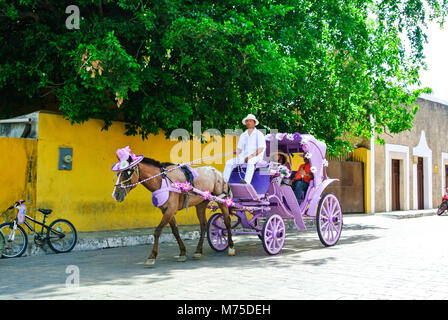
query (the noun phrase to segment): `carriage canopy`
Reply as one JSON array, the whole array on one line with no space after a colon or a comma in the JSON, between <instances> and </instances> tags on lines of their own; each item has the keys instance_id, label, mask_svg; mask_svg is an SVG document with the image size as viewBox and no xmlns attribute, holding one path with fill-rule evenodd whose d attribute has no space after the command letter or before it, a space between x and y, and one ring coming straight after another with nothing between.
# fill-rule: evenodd
<instances>
[{"instance_id":1,"label":"carriage canopy","mask_svg":"<svg viewBox=\"0 0 448 320\"><path fill-rule=\"evenodd\" d=\"M266 157L277 151L281 151L288 154L303 153L304 157L309 159L314 176L315 181L319 183L324 176L324 167L328 167L328 162L325 158L326 152L326 145L323 141L317 140L312 134L288 133L282 133L272 134L272 133L265 136L266 140Z\"/></svg>"}]
</instances>

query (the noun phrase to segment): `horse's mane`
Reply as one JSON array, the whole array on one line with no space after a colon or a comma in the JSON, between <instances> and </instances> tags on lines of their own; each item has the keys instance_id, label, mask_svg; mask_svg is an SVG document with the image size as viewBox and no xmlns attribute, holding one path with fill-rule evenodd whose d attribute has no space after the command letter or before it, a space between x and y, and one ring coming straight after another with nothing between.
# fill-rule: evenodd
<instances>
[{"instance_id":1,"label":"horse's mane","mask_svg":"<svg viewBox=\"0 0 448 320\"><path fill-rule=\"evenodd\" d=\"M162 163L156 160L151 158L147 158L145 157L141 162L146 164L154 166L158 168L163 168L168 166L173 165L173 163L167 162L162 162Z\"/></svg>"}]
</instances>

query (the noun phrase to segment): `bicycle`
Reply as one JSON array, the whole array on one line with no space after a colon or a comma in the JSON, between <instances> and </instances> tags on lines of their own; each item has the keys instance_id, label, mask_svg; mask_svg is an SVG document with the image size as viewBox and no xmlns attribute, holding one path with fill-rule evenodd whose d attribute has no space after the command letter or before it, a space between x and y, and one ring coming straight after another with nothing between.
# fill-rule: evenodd
<instances>
[{"instance_id":1,"label":"bicycle","mask_svg":"<svg viewBox=\"0 0 448 320\"><path fill-rule=\"evenodd\" d=\"M53 211L50 209L38 209L44 216L42 222L36 220L26 214L26 208L23 199L17 202L6 210L18 209L15 217L13 221L4 223L0 225L0 231L5 237L5 246L1 256L7 258L20 257L26 250L28 243L28 237L24 229L20 224L24 224L34 235L34 241L37 246L42 246L46 243L56 253L65 253L70 251L75 247L77 240L77 233L75 228L72 223L65 219L57 219L48 225L45 224L46 219ZM30 225L29 221L36 223L42 227L39 233ZM44 229L47 232L44 234Z\"/></svg>"}]
</instances>

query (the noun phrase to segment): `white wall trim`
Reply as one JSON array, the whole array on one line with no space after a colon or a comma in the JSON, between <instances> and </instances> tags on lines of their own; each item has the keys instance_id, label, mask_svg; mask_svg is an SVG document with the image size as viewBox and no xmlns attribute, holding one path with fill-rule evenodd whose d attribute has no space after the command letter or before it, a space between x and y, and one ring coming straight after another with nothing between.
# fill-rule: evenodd
<instances>
[{"instance_id":1,"label":"white wall trim","mask_svg":"<svg viewBox=\"0 0 448 320\"><path fill-rule=\"evenodd\" d=\"M440 169L441 179L441 194L442 196L445 194L445 190L447 186L445 184L445 169L444 160L448 160L448 153L442 152L441 155L441 165Z\"/></svg>"},{"instance_id":2,"label":"white wall trim","mask_svg":"<svg viewBox=\"0 0 448 320\"><path fill-rule=\"evenodd\" d=\"M390 152L395 152L407 154L406 155L403 166L404 168L404 174L405 196L405 200L406 198L404 210L409 210L409 148L408 146L392 144L387 144L386 142L385 147L385 197L386 211L391 211L390 200L390 194L391 172L391 163Z\"/></svg>"},{"instance_id":3,"label":"white wall trim","mask_svg":"<svg viewBox=\"0 0 448 320\"><path fill-rule=\"evenodd\" d=\"M433 207L432 200L432 151L429 147L426 140L425 132L426 131L422 130L420 140L418 145L413 148L413 156L421 157L423 158L424 184L424 208L429 209ZM413 199L414 209L418 209L417 183L417 164L413 164Z\"/></svg>"}]
</instances>

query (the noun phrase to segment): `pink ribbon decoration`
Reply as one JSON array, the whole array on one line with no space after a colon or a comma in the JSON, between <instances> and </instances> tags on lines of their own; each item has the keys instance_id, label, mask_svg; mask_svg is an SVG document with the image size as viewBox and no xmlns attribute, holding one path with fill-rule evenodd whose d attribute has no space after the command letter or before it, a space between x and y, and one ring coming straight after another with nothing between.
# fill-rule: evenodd
<instances>
[{"instance_id":1,"label":"pink ribbon decoration","mask_svg":"<svg viewBox=\"0 0 448 320\"><path fill-rule=\"evenodd\" d=\"M207 190L207 192L206 190L203 194L203 198L206 200L208 200L211 196L211 192Z\"/></svg>"}]
</instances>

